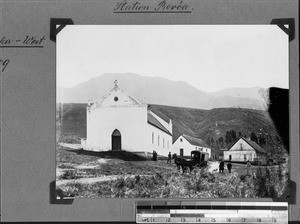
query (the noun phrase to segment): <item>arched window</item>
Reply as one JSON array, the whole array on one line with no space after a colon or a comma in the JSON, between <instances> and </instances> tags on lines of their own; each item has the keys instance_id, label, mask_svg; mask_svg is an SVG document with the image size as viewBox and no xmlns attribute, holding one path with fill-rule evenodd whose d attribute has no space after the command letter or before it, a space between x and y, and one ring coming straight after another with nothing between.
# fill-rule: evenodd
<instances>
[{"instance_id":1,"label":"arched window","mask_svg":"<svg viewBox=\"0 0 300 224\"><path fill-rule=\"evenodd\" d=\"M154 144L154 132L152 132L152 144Z\"/></svg>"}]
</instances>

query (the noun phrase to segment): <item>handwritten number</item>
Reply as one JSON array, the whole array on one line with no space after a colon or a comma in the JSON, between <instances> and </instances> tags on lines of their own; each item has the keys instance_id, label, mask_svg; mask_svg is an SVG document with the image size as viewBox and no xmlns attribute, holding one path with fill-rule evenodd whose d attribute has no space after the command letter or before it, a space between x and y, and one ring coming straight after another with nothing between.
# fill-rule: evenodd
<instances>
[{"instance_id":1,"label":"handwritten number","mask_svg":"<svg viewBox=\"0 0 300 224\"><path fill-rule=\"evenodd\" d=\"M226 222L231 222L231 218L226 218Z\"/></svg>"},{"instance_id":2,"label":"handwritten number","mask_svg":"<svg viewBox=\"0 0 300 224\"><path fill-rule=\"evenodd\" d=\"M10 60L8 59L4 60L0 59L0 63L2 68L1 72L2 71L3 73L10 62Z\"/></svg>"},{"instance_id":3,"label":"handwritten number","mask_svg":"<svg viewBox=\"0 0 300 224\"><path fill-rule=\"evenodd\" d=\"M216 219L215 218L211 218L211 222L216 222Z\"/></svg>"},{"instance_id":4,"label":"handwritten number","mask_svg":"<svg viewBox=\"0 0 300 224\"><path fill-rule=\"evenodd\" d=\"M242 218L242 222L246 222L246 218Z\"/></svg>"}]
</instances>

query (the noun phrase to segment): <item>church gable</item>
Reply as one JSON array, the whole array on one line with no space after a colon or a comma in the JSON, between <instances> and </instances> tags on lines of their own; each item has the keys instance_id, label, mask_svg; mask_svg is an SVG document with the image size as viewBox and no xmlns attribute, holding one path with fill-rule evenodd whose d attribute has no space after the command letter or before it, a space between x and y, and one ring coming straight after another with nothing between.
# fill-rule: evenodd
<instances>
[{"instance_id":1,"label":"church gable","mask_svg":"<svg viewBox=\"0 0 300 224\"><path fill-rule=\"evenodd\" d=\"M130 96L124 92L115 84L114 88L110 90L110 92L103 97L102 98L100 101L96 102L93 106L94 108L105 107L127 107L136 106L140 107L145 106L147 105Z\"/></svg>"}]
</instances>

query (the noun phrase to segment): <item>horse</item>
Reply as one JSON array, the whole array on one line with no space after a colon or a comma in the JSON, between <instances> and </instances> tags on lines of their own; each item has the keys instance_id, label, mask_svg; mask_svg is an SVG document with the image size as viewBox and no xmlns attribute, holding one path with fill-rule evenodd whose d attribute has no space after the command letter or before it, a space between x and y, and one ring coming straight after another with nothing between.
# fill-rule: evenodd
<instances>
[{"instance_id":1,"label":"horse","mask_svg":"<svg viewBox=\"0 0 300 224\"><path fill-rule=\"evenodd\" d=\"M183 158L179 157L178 158L176 154L177 153L173 154L172 159L174 159L174 163L176 164L178 170L180 170L180 166L181 167L184 174L187 169L188 167L190 172L191 173L194 168L195 165L193 161L189 161Z\"/></svg>"}]
</instances>

